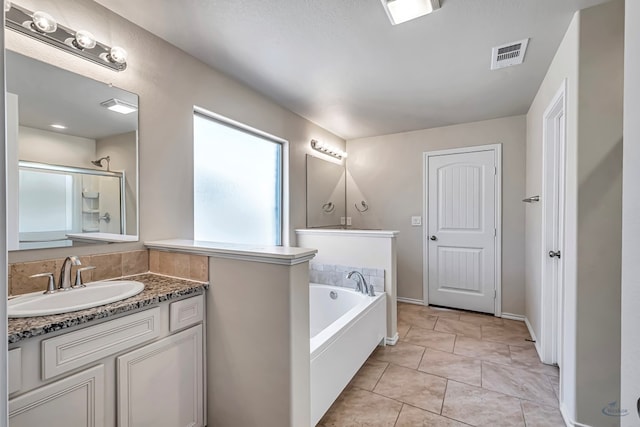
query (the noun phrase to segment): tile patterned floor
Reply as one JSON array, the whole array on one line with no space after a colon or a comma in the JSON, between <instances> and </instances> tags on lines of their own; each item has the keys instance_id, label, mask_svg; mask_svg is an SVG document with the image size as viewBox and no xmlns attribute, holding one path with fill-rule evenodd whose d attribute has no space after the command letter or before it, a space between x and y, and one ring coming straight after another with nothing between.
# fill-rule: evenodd
<instances>
[{"instance_id":1,"label":"tile patterned floor","mask_svg":"<svg viewBox=\"0 0 640 427\"><path fill-rule=\"evenodd\" d=\"M400 339L396 346L378 347L318 424L322 427L390 426L405 427L421 426L438 427L490 426L547 427L564 426L558 407L558 368L540 363L523 323L478 314L398 303L398 330Z\"/></svg>"}]
</instances>

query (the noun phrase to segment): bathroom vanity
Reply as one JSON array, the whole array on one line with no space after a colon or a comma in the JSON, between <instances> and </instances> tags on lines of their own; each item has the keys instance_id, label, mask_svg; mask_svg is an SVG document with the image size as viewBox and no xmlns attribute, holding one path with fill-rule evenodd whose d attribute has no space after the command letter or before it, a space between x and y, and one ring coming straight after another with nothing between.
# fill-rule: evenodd
<instances>
[{"instance_id":1,"label":"bathroom vanity","mask_svg":"<svg viewBox=\"0 0 640 427\"><path fill-rule=\"evenodd\" d=\"M145 283L145 290L136 296L111 304L66 314L14 319L9 319L9 423L10 427L55 426L168 426L204 426L206 421L204 352L205 306L204 293L209 284L151 274L143 274L129 278Z\"/></svg>"}]
</instances>

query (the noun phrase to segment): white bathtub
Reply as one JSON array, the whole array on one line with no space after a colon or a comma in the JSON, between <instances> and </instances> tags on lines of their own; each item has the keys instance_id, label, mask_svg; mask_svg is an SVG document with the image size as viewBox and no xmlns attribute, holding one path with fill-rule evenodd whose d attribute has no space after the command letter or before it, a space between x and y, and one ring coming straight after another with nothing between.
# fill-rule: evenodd
<instances>
[{"instance_id":1,"label":"white bathtub","mask_svg":"<svg viewBox=\"0 0 640 427\"><path fill-rule=\"evenodd\" d=\"M311 425L315 426L379 343L386 337L386 294L381 292L373 298L346 288L310 284L310 341Z\"/></svg>"}]
</instances>

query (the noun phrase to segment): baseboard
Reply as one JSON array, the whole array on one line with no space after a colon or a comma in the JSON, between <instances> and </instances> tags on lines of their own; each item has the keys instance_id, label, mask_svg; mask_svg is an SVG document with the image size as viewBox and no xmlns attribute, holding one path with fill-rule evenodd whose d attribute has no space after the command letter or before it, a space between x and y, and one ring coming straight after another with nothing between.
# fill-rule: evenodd
<instances>
[{"instance_id":1,"label":"baseboard","mask_svg":"<svg viewBox=\"0 0 640 427\"><path fill-rule=\"evenodd\" d=\"M394 345L398 342L399 338L399 334L396 332L393 338L387 337L385 339L385 345Z\"/></svg>"},{"instance_id":2,"label":"baseboard","mask_svg":"<svg viewBox=\"0 0 640 427\"><path fill-rule=\"evenodd\" d=\"M560 405L559 409L564 422L566 426L571 427L593 427L591 426L573 421L571 419L567 413L566 407L564 405Z\"/></svg>"},{"instance_id":3,"label":"baseboard","mask_svg":"<svg viewBox=\"0 0 640 427\"><path fill-rule=\"evenodd\" d=\"M532 326L529 321L529 320L526 316L524 320L530 335L534 343L534 347L538 355L538 357L542 362L542 358L540 344L535 334Z\"/></svg>"},{"instance_id":4,"label":"baseboard","mask_svg":"<svg viewBox=\"0 0 640 427\"><path fill-rule=\"evenodd\" d=\"M503 312L501 316L502 318L511 320L520 321L525 321L525 316L516 314L508 313Z\"/></svg>"},{"instance_id":5,"label":"baseboard","mask_svg":"<svg viewBox=\"0 0 640 427\"><path fill-rule=\"evenodd\" d=\"M424 304L423 300L415 299L412 298L396 297L396 300L399 302L418 305L424 305Z\"/></svg>"}]
</instances>

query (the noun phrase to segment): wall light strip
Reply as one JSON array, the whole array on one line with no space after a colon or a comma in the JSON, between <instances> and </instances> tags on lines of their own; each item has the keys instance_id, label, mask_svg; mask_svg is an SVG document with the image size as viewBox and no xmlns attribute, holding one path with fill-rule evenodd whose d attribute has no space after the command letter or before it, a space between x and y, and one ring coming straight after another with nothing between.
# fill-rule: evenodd
<instances>
[{"instance_id":1,"label":"wall light strip","mask_svg":"<svg viewBox=\"0 0 640 427\"><path fill-rule=\"evenodd\" d=\"M33 12L7 1L5 5L5 26L24 35L38 40L95 63L117 71L123 71L127 66L126 61L127 55L125 49L118 47L111 47L97 41L90 32L83 30L76 31L57 23L53 17L45 12L39 11Z\"/></svg>"},{"instance_id":2,"label":"wall light strip","mask_svg":"<svg viewBox=\"0 0 640 427\"><path fill-rule=\"evenodd\" d=\"M331 156L338 159L342 160L343 158L347 158L347 153L342 150L325 143L312 139L310 142L312 148L318 151Z\"/></svg>"}]
</instances>

